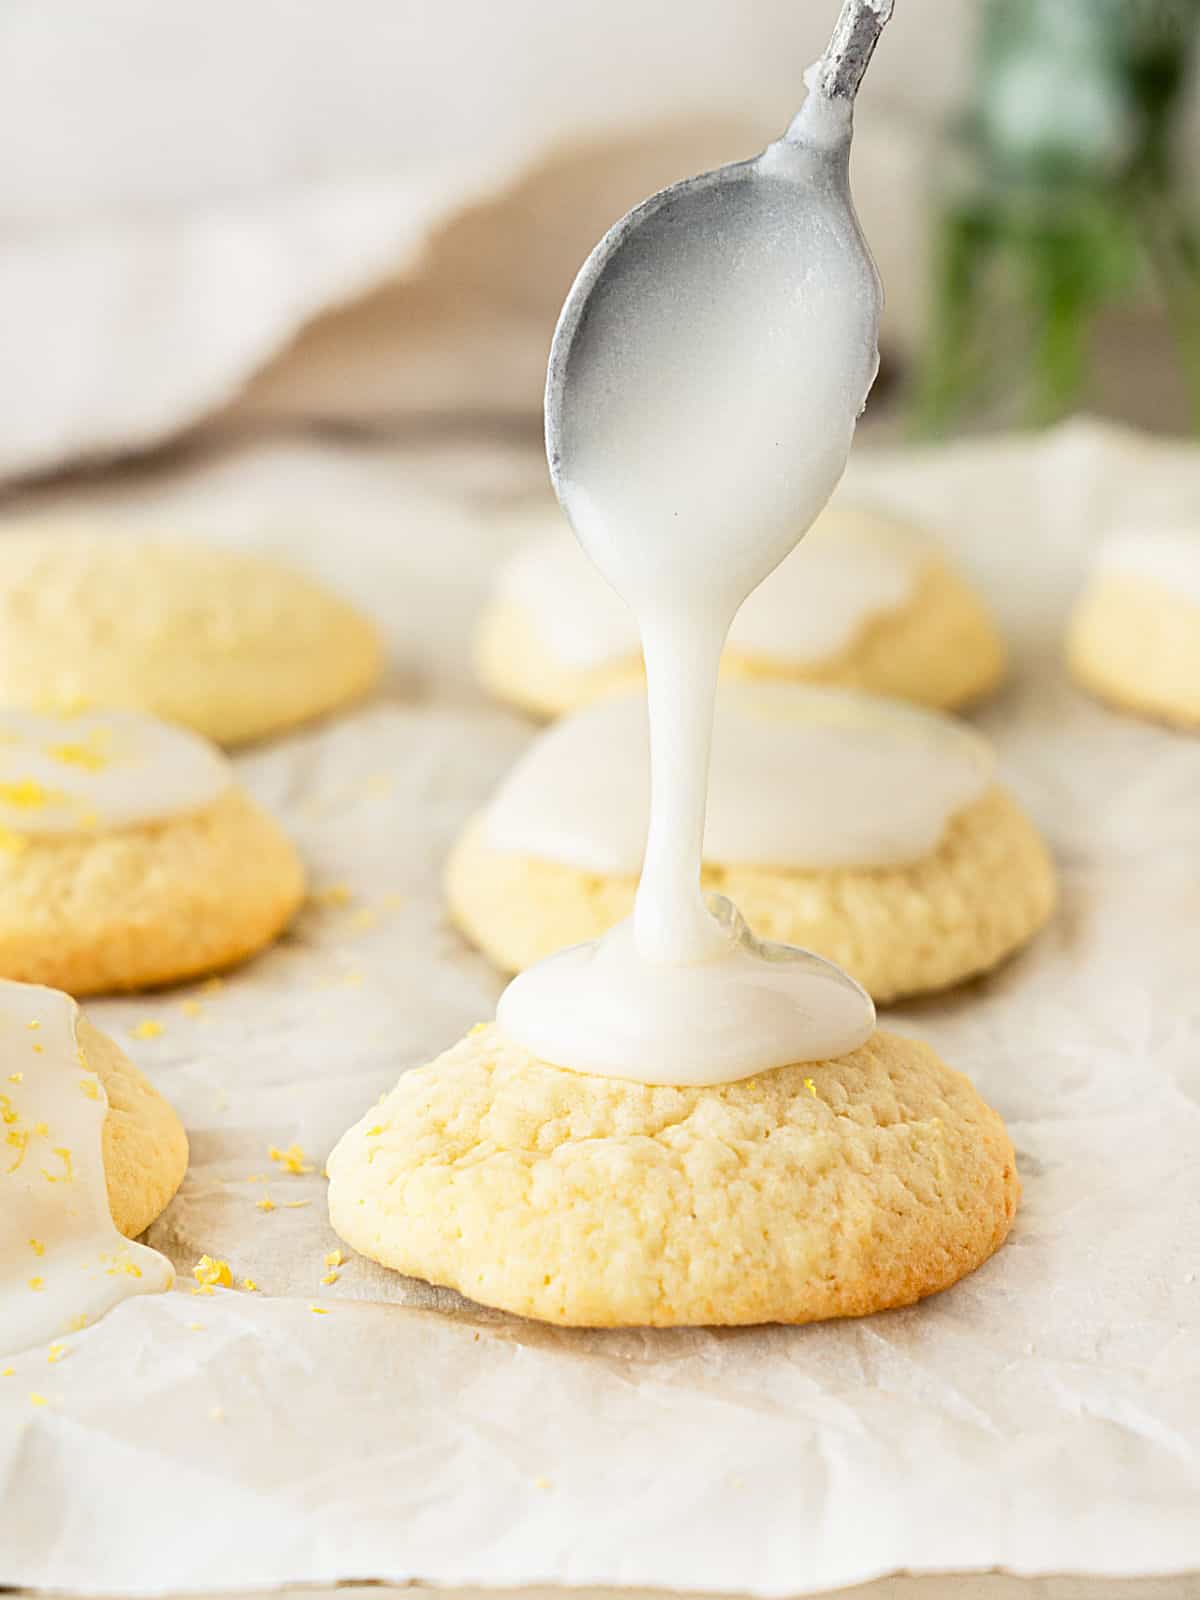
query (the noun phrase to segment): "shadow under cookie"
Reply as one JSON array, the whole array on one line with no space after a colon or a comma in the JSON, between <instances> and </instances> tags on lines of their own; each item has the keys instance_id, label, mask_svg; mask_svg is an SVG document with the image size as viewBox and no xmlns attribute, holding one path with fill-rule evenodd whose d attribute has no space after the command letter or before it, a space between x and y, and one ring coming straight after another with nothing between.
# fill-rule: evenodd
<instances>
[{"instance_id":1,"label":"shadow under cookie","mask_svg":"<svg viewBox=\"0 0 1200 1600\"><path fill-rule=\"evenodd\" d=\"M719 1087L660 1087L569 1072L537 1060L485 1024L429 1066L411 1072L341 1140L328 1160L330 1217L338 1234L358 1252L392 1269L457 1291L479 1303L558 1324L595 1327L799 1323L907 1305L956 1282L994 1253L1008 1233L1020 1196L1014 1154L1003 1124L967 1081L922 1044L882 1032L840 1060L788 1066Z\"/></svg>"}]
</instances>

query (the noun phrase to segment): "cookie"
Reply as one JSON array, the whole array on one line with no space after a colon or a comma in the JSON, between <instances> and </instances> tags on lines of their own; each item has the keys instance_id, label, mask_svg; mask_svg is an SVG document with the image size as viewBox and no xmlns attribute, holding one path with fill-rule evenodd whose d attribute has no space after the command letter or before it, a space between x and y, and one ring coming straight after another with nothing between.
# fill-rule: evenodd
<instances>
[{"instance_id":1,"label":"cookie","mask_svg":"<svg viewBox=\"0 0 1200 1600\"><path fill-rule=\"evenodd\" d=\"M1067 644L1068 665L1080 685L1120 709L1190 729L1200 728L1200 536L1181 533L1132 536L1114 540L1102 550L1071 619Z\"/></svg>"},{"instance_id":2,"label":"cookie","mask_svg":"<svg viewBox=\"0 0 1200 1600\"><path fill-rule=\"evenodd\" d=\"M209 547L189 541L52 529L6 532L0 551L0 705L37 707L116 706L145 710L231 745L270 735L344 705L365 693L381 674L381 646L375 630L353 607L311 578L258 555Z\"/></svg>"},{"instance_id":3,"label":"cookie","mask_svg":"<svg viewBox=\"0 0 1200 1600\"><path fill-rule=\"evenodd\" d=\"M397 1271L457 1290L477 1302L558 1324L593 1327L800 1323L903 1306L952 1284L992 1255L1009 1232L1019 1195L1014 1153L1001 1121L970 1085L923 1044L882 1032L841 1060L788 1066L720 1087L664 1088L574 1073L539 1062L487 1024L429 1065L405 1074L391 1093L344 1136L328 1160L330 1216L335 1230L356 1251Z\"/></svg>"},{"instance_id":4,"label":"cookie","mask_svg":"<svg viewBox=\"0 0 1200 1600\"><path fill-rule=\"evenodd\" d=\"M936 714L842 693L787 685L726 684L718 691L703 884L733 901L758 937L810 949L844 967L879 1003L946 987L994 967L1032 937L1051 915L1055 899L1054 869L1035 826L996 780L991 749L968 730ZM591 706L543 732L455 845L446 866L446 892L452 920L502 971L519 972L555 950L600 936L632 911L646 823L647 765L644 703L627 694Z\"/></svg>"},{"instance_id":5,"label":"cookie","mask_svg":"<svg viewBox=\"0 0 1200 1600\"><path fill-rule=\"evenodd\" d=\"M188 1167L187 1135L174 1110L128 1059L115 1042L80 1015L76 1033L86 1067L97 1075L108 1103L102 1131L102 1153L109 1206L115 1226L124 1237L136 1239L161 1215L176 1194Z\"/></svg>"},{"instance_id":6,"label":"cookie","mask_svg":"<svg viewBox=\"0 0 1200 1600\"><path fill-rule=\"evenodd\" d=\"M110 1039L89 1024L68 995L52 989L0 980L0 1114L5 1134L0 1165L0 1349L8 1354L77 1330L128 1296L168 1288L174 1276L170 1263L153 1250L127 1242L143 1232L170 1203L186 1171L189 1145L177 1116Z\"/></svg>"},{"instance_id":7,"label":"cookie","mask_svg":"<svg viewBox=\"0 0 1200 1600\"><path fill-rule=\"evenodd\" d=\"M721 667L726 678L807 682L854 688L952 710L990 694L1005 676L1006 650L982 600L925 536L880 513L836 504L826 509L805 539L744 605L731 630ZM560 527L519 552L503 572L480 622L476 650L479 677L490 694L536 717L550 718L641 681L642 671L636 631L629 614L564 528Z\"/></svg>"},{"instance_id":8,"label":"cookie","mask_svg":"<svg viewBox=\"0 0 1200 1600\"><path fill-rule=\"evenodd\" d=\"M237 787L227 758L195 735L135 713L80 714L69 717L0 711L0 975L64 989L75 995L140 988L181 980L234 964L268 945L284 928L302 901L305 878L297 853L274 820Z\"/></svg>"}]
</instances>

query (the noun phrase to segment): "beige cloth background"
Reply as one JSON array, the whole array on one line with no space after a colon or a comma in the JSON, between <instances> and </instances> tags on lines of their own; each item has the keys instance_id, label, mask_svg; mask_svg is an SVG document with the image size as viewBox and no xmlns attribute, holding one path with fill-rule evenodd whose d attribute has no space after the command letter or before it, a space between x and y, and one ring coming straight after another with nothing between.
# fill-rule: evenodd
<instances>
[{"instance_id":1,"label":"beige cloth background","mask_svg":"<svg viewBox=\"0 0 1200 1600\"><path fill-rule=\"evenodd\" d=\"M549 333L569 278L602 229L634 201L670 179L754 152L783 129L802 96L801 70L824 46L836 0L662 0L504 0L344 0L328 7L275 0L164 6L153 0L14 1L0 15L0 307L0 478L155 443L228 402L318 314L374 293L372 304L306 338L296 361L273 368L246 400L254 415L394 418L536 412ZM924 142L957 93L971 34L974 0L907 0L878 53L860 115L856 189L889 286L891 325L910 330L919 312Z\"/></svg>"}]
</instances>

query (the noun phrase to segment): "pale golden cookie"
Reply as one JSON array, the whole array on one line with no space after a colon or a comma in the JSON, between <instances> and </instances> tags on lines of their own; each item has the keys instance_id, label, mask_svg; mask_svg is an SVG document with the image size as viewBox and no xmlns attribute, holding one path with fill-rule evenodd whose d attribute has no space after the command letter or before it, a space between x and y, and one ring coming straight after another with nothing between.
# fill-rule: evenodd
<instances>
[{"instance_id":1,"label":"pale golden cookie","mask_svg":"<svg viewBox=\"0 0 1200 1600\"><path fill-rule=\"evenodd\" d=\"M903 1306L952 1284L987 1259L1007 1236L1020 1195L1014 1153L1002 1123L965 1078L949 1069L924 1044L883 1033L840 1060L789 1066L720 1087L665 1088L572 1073L534 1059L490 1025L478 1029L429 1066L404 1074L395 1089L344 1136L329 1159L331 1220L344 1241L375 1261L511 1312L571 1326L799 1323Z\"/></svg>"},{"instance_id":2,"label":"pale golden cookie","mask_svg":"<svg viewBox=\"0 0 1200 1600\"><path fill-rule=\"evenodd\" d=\"M801 663L727 647L722 659L722 673L726 678L794 681L858 689L946 709L959 708L982 698L998 686L1006 670L1006 649L983 602L967 582L940 557L927 557L910 598L900 608L868 619L846 647L821 661ZM496 697L536 717L551 718L642 681L644 673L637 655L582 670L562 663L545 647L528 617L512 603L496 599L484 612L476 643L477 670L484 687Z\"/></svg>"},{"instance_id":3,"label":"pale golden cookie","mask_svg":"<svg viewBox=\"0 0 1200 1600\"><path fill-rule=\"evenodd\" d=\"M165 1210L181 1184L188 1165L188 1139L176 1113L111 1040L81 1016L76 1032L88 1067L98 1075L109 1103L103 1128L102 1147L110 1208L117 1229L131 1239L137 1237Z\"/></svg>"},{"instance_id":4,"label":"pale golden cookie","mask_svg":"<svg viewBox=\"0 0 1200 1600\"><path fill-rule=\"evenodd\" d=\"M989 970L1030 939L1047 922L1055 902L1054 872L1048 853L1031 821L1004 790L994 786L952 820L934 853L913 864L875 868L792 869L749 866L707 866L703 878L705 888L731 898L758 937L809 948L845 968L881 1003L951 985ZM446 889L453 922L503 971L517 972L561 947L599 937L633 910L635 878L607 876L490 847L480 819L474 820L453 849L446 868Z\"/></svg>"},{"instance_id":5,"label":"pale golden cookie","mask_svg":"<svg viewBox=\"0 0 1200 1600\"><path fill-rule=\"evenodd\" d=\"M275 822L242 791L231 787L200 811L160 822L87 835L0 837L0 976L62 989L74 995L141 988L183 979L237 963L272 942L287 924L303 898L305 876L296 851Z\"/></svg>"},{"instance_id":6,"label":"pale golden cookie","mask_svg":"<svg viewBox=\"0 0 1200 1600\"><path fill-rule=\"evenodd\" d=\"M1176 594L1164 585L1139 575L1099 571L1091 580L1071 618L1067 644L1068 661L1074 677L1084 687L1121 709L1186 728L1200 728L1200 605L1187 595Z\"/></svg>"},{"instance_id":7,"label":"pale golden cookie","mask_svg":"<svg viewBox=\"0 0 1200 1600\"><path fill-rule=\"evenodd\" d=\"M175 540L52 529L6 533L0 543L0 705L42 707L79 704L143 709L198 730L221 743L232 744L272 734L352 701L373 685L381 670L381 647L374 629L355 609L316 581L264 557Z\"/></svg>"}]
</instances>

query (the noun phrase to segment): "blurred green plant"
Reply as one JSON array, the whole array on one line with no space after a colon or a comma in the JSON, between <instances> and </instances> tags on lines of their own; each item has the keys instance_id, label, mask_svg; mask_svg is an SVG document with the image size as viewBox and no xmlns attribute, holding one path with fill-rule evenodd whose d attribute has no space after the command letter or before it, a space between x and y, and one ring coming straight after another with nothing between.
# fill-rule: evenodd
<instances>
[{"instance_id":1,"label":"blurred green plant","mask_svg":"<svg viewBox=\"0 0 1200 1600\"><path fill-rule=\"evenodd\" d=\"M1177 124L1200 26L1200 0L983 0L973 99L951 145L935 242L932 315L915 401L917 432L941 434L1002 396L1019 396L1020 420L1037 425L1062 416L1079 401L1086 383L1092 334L1101 309L1114 301L1159 294L1173 322L1195 427L1200 430L1200 213L1176 160Z\"/></svg>"}]
</instances>

